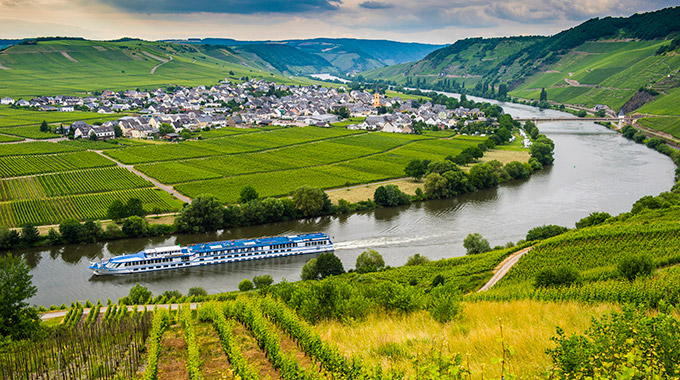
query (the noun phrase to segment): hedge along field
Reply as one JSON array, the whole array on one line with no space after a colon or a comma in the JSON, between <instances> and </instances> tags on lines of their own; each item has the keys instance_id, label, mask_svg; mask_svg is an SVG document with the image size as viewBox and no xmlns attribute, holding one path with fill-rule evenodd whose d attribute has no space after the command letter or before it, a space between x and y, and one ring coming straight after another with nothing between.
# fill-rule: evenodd
<instances>
[{"instance_id":1,"label":"hedge along field","mask_svg":"<svg viewBox=\"0 0 680 380\"><path fill-rule=\"evenodd\" d=\"M172 184L204 179L208 179L246 174L299 168L340 162L380 153L422 139L417 136L409 136L380 133L353 135L280 148L263 152L222 156L216 156L203 159L187 160L179 163L175 162L144 165L135 166L137 169L163 182Z\"/></svg>"},{"instance_id":2,"label":"hedge along field","mask_svg":"<svg viewBox=\"0 0 680 380\"><path fill-rule=\"evenodd\" d=\"M29 142L17 144L10 144L0 145L0 156L34 155L39 155L57 153L71 152L83 150L82 148L49 142Z\"/></svg>"},{"instance_id":3,"label":"hedge along field","mask_svg":"<svg viewBox=\"0 0 680 380\"><path fill-rule=\"evenodd\" d=\"M168 193L159 189L143 188L101 193L77 195L62 197L4 202L0 203L0 225L15 227L28 223L39 225L52 224L58 224L69 218L80 220L93 220L106 218L107 211L111 203L115 200L120 200L124 202L131 198L137 198L142 201L144 208L147 212L165 212L176 211L182 206L182 202L174 198Z\"/></svg>"},{"instance_id":4,"label":"hedge along field","mask_svg":"<svg viewBox=\"0 0 680 380\"><path fill-rule=\"evenodd\" d=\"M399 138L419 140L389 150L371 155L313 167L299 168L233 176L231 177L179 184L174 188L190 197L195 197L201 194L212 194L225 203L232 203L237 200L242 187L246 185L253 186L261 196L282 196L290 193L298 187L305 185L319 187L324 189L373 182L405 176L404 168L411 159L442 160L448 155L456 155L469 146L476 146L486 138L472 139L468 137L459 139L455 138L443 140L431 139L423 139L417 136L404 136ZM374 135L390 138L395 135L381 133ZM319 154L331 155L336 154L330 150ZM349 139L334 139L332 144ZM300 159L296 155L293 160ZM347 147L351 152L351 145ZM355 137L360 141L360 137Z\"/></svg>"},{"instance_id":5,"label":"hedge along field","mask_svg":"<svg viewBox=\"0 0 680 380\"><path fill-rule=\"evenodd\" d=\"M111 168L75 171L39 176L0 180L0 201L32 199L90 193L129 189L154 186L151 183L123 168Z\"/></svg>"},{"instance_id":6,"label":"hedge along field","mask_svg":"<svg viewBox=\"0 0 680 380\"><path fill-rule=\"evenodd\" d=\"M4 178L29 175L44 173L60 172L79 169L102 167L115 166L114 162L94 152L77 152L61 154L43 155L38 156L34 155L4 157L0 157L0 178Z\"/></svg>"}]
</instances>

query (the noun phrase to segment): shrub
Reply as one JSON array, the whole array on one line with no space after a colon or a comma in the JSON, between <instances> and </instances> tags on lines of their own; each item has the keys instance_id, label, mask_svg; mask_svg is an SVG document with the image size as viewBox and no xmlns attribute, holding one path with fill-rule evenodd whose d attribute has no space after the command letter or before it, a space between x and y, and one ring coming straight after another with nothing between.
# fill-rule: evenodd
<instances>
[{"instance_id":1,"label":"shrub","mask_svg":"<svg viewBox=\"0 0 680 380\"><path fill-rule=\"evenodd\" d=\"M239 290L244 292L252 290L254 287L254 285L252 281L248 279L245 279L241 281L238 286Z\"/></svg>"},{"instance_id":2,"label":"shrub","mask_svg":"<svg viewBox=\"0 0 680 380\"><path fill-rule=\"evenodd\" d=\"M382 269L386 266L383 257L376 251L371 249L363 252L357 257L355 266L357 272L362 273L374 272Z\"/></svg>"},{"instance_id":3,"label":"shrub","mask_svg":"<svg viewBox=\"0 0 680 380\"><path fill-rule=\"evenodd\" d=\"M583 228L598 225L602 223L611 217L610 213L602 212L592 212L589 216L585 217L580 220L575 224L576 228Z\"/></svg>"},{"instance_id":4,"label":"shrub","mask_svg":"<svg viewBox=\"0 0 680 380\"><path fill-rule=\"evenodd\" d=\"M202 287L191 287L188 292L188 297L196 296L199 297L204 297L208 295L207 290Z\"/></svg>"},{"instance_id":5,"label":"shrub","mask_svg":"<svg viewBox=\"0 0 680 380\"><path fill-rule=\"evenodd\" d=\"M620 260L618 264L618 270L622 275L622 276L631 281L638 277L650 276L655 267L651 257L645 253L640 255L635 255L627 256Z\"/></svg>"},{"instance_id":6,"label":"shrub","mask_svg":"<svg viewBox=\"0 0 680 380\"><path fill-rule=\"evenodd\" d=\"M304 280L313 280L317 279L319 275L318 272L316 262L317 264L317 259L311 259L303 266L301 274L301 279Z\"/></svg>"},{"instance_id":7,"label":"shrub","mask_svg":"<svg viewBox=\"0 0 680 380\"><path fill-rule=\"evenodd\" d=\"M428 258L418 253L416 253L416 254L408 258L406 265L408 266L419 265L424 264L429 262Z\"/></svg>"},{"instance_id":8,"label":"shrub","mask_svg":"<svg viewBox=\"0 0 680 380\"><path fill-rule=\"evenodd\" d=\"M152 292L147 289L147 288L143 286L136 282L136 285L130 289L129 294L124 300L124 303L133 305L136 304L143 304L149 301L152 297Z\"/></svg>"},{"instance_id":9,"label":"shrub","mask_svg":"<svg viewBox=\"0 0 680 380\"><path fill-rule=\"evenodd\" d=\"M253 283L256 289L261 289L265 288L269 286L273 283L273 279L271 275L267 274L259 276L254 276L253 279Z\"/></svg>"},{"instance_id":10,"label":"shrub","mask_svg":"<svg viewBox=\"0 0 680 380\"><path fill-rule=\"evenodd\" d=\"M316 267L320 278L325 278L329 276L343 274L344 272L344 268L339 258L334 254L330 252L326 252L320 254L316 262Z\"/></svg>"},{"instance_id":11,"label":"shrub","mask_svg":"<svg viewBox=\"0 0 680 380\"><path fill-rule=\"evenodd\" d=\"M462 306L459 301L460 297L459 292L448 287L440 287L431 292L428 306L428 310L433 319L440 323L445 323L454 319L460 315L462 310Z\"/></svg>"},{"instance_id":12,"label":"shrub","mask_svg":"<svg viewBox=\"0 0 680 380\"><path fill-rule=\"evenodd\" d=\"M558 287L571 285L580 281L580 273L571 267L563 266L555 269L549 268L544 269L538 272L535 277L534 284L535 287Z\"/></svg>"},{"instance_id":13,"label":"shrub","mask_svg":"<svg viewBox=\"0 0 680 380\"><path fill-rule=\"evenodd\" d=\"M556 236L568 231L568 228L562 226L554 225L546 225L542 226L536 227L528 231L525 241L541 240Z\"/></svg>"}]
</instances>

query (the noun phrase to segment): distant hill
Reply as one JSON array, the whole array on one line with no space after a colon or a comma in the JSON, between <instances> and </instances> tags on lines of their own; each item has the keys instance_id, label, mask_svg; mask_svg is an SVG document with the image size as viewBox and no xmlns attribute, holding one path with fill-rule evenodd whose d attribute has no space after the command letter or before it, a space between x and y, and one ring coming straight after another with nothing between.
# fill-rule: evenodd
<instances>
[{"instance_id":1,"label":"distant hill","mask_svg":"<svg viewBox=\"0 0 680 380\"><path fill-rule=\"evenodd\" d=\"M658 55L659 48L670 45L670 41L680 33L680 6L626 17L595 18L552 36L494 38L490 39L475 38L465 39L431 53L421 60L416 62L366 71L362 74L365 78L415 86L454 90L463 87L494 95L501 83L509 87L511 95L529 99L538 99L541 88L546 88L549 100L591 106L605 104L619 111L641 87L653 88L662 98L671 88L680 86L678 75L680 59L676 48Z\"/></svg>"},{"instance_id":2,"label":"distant hill","mask_svg":"<svg viewBox=\"0 0 680 380\"><path fill-rule=\"evenodd\" d=\"M1 39L0 39L0 50L2 50L10 46L16 45L17 44L21 42L22 40Z\"/></svg>"},{"instance_id":3,"label":"distant hill","mask_svg":"<svg viewBox=\"0 0 680 380\"><path fill-rule=\"evenodd\" d=\"M379 40L328 38L305 39L274 41L240 41L232 39L208 38L204 39L168 40L172 42L188 44L217 45L236 47L247 45L264 45L270 47L274 45L285 45L296 48L304 52L317 55L331 63L338 73L352 73L421 59L431 52L445 46L441 45L414 43L408 43L385 40ZM293 51L287 50L285 54L292 55ZM281 59L272 57L275 61Z\"/></svg>"},{"instance_id":4,"label":"distant hill","mask_svg":"<svg viewBox=\"0 0 680 380\"><path fill-rule=\"evenodd\" d=\"M291 47L295 54L279 53L288 60L273 59L256 47L231 48L205 45L191 45L162 42L152 42L135 39L124 39L113 41L92 41L79 38L41 38L36 40L26 40L0 51L0 97L8 96L25 98L43 95L76 95L94 91L154 88L171 85L184 85L189 86L214 84L226 78L237 80L241 78L264 78L282 83L293 83L297 84L312 83L310 79L290 76L301 71L306 73L331 67L329 63L318 57Z\"/></svg>"}]
</instances>

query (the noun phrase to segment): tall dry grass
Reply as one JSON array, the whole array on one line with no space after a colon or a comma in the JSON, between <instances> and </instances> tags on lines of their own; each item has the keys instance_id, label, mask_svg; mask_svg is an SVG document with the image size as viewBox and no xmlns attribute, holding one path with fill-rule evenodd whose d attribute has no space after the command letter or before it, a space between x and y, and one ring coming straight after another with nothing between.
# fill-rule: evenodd
<instances>
[{"instance_id":1,"label":"tall dry grass","mask_svg":"<svg viewBox=\"0 0 680 380\"><path fill-rule=\"evenodd\" d=\"M586 305L570 302L554 303L523 300L508 302L488 302L464 303L462 317L444 325L434 321L425 310L407 315L372 315L365 321L347 325L332 321L321 322L316 327L323 339L333 340L346 354L363 356L369 364L380 363L384 369L393 368L412 373L412 358L418 355L425 355L432 350L450 353L460 353L463 357L465 366L469 366L473 374L472 378L500 378L502 353L501 332L502 325L504 346L510 353L506 358L505 371L521 378L543 377L550 369L550 360L544 351L554 346L550 340L557 325L569 333L582 332L590 325L591 317L600 316L617 308L611 305Z\"/></svg>"}]
</instances>

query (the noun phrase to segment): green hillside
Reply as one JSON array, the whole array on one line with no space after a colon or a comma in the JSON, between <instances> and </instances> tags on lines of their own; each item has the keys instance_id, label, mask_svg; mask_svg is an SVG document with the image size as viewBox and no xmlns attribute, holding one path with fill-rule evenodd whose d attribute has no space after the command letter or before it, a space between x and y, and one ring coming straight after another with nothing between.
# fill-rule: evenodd
<instances>
[{"instance_id":1,"label":"green hillside","mask_svg":"<svg viewBox=\"0 0 680 380\"><path fill-rule=\"evenodd\" d=\"M217 45L235 48L250 45L283 45L295 48L299 51L292 54L297 55L301 52L316 55L331 63L334 68L331 72L338 71L342 73L352 73L421 59L431 52L444 46L431 44L409 43L385 40L376 40L337 38L321 38L297 40L267 41L241 41L232 39L216 38L207 38L203 39L175 40L170 41L188 44ZM285 57L279 57L276 59L285 59ZM291 52L283 51L287 54Z\"/></svg>"},{"instance_id":2,"label":"green hillside","mask_svg":"<svg viewBox=\"0 0 680 380\"><path fill-rule=\"evenodd\" d=\"M308 53L290 46L281 44L256 44L234 48L238 52L244 52L251 53L255 55L279 72L289 74L339 73L337 69L325 59L315 54Z\"/></svg>"},{"instance_id":3,"label":"green hillside","mask_svg":"<svg viewBox=\"0 0 680 380\"><path fill-rule=\"evenodd\" d=\"M309 79L284 77L278 70L267 66L266 62L256 60L224 49L218 50L201 47L161 42L151 42L131 39L115 41L91 41L79 39L48 39L30 43L24 43L12 46L0 52L0 96L25 97L44 95L78 95L90 91L155 88L172 84L190 86L213 84L227 77L236 80L242 77L266 78L282 83L313 83Z\"/></svg>"},{"instance_id":4,"label":"green hillside","mask_svg":"<svg viewBox=\"0 0 680 380\"><path fill-rule=\"evenodd\" d=\"M508 95L531 100L538 100L541 89L545 87L550 101L593 107L598 104L604 104L617 111L623 108L628 113L650 101L657 104L641 112L661 111L660 114L678 114L677 92L673 88L680 86L680 57L678 53L678 40L670 42L680 31L680 6L631 16L627 18L596 18L549 37L472 38L461 40L449 46L431 53L420 61L362 72L365 78L398 84L452 91L465 91L477 95L496 97L502 84L512 91ZM640 88L649 88L651 96L635 96Z\"/></svg>"}]
</instances>

